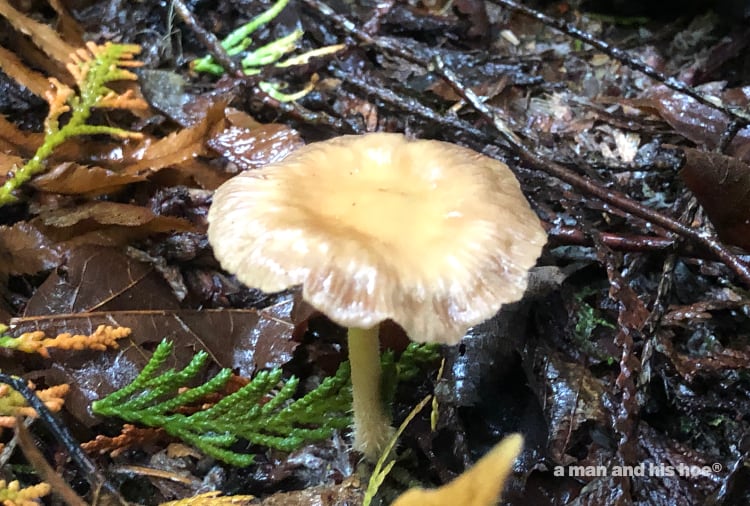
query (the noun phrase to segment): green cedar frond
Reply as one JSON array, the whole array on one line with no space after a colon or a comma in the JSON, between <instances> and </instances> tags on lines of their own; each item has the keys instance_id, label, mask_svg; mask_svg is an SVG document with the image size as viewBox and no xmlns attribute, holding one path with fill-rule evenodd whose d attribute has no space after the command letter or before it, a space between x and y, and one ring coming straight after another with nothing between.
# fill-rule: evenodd
<instances>
[{"instance_id":1,"label":"green cedar frond","mask_svg":"<svg viewBox=\"0 0 750 506\"><path fill-rule=\"evenodd\" d=\"M293 451L308 441L328 439L335 429L343 429L350 425L351 392L349 362L344 362L333 377L326 378L318 387L300 398L292 399L300 383L297 378L282 379L283 372L280 368L260 372L243 388L223 398L209 408L187 415L177 412L182 407L194 404L209 394L221 391L230 379L231 371L225 368L205 383L196 387L184 388L201 372L209 356L204 352L197 353L183 370L171 369L158 373L173 351L173 344L165 340L161 342L140 374L129 385L92 404L92 410L99 415L120 417L126 421L164 429L167 433L195 446L208 455L235 466L248 466L252 461L253 455L234 451L230 448L240 440L284 451ZM439 346L412 343L396 362L389 353L384 354L383 363L385 368L394 370L394 386L397 382L414 378L423 364L434 362L439 356Z\"/></svg>"},{"instance_id":2,"label":"green cedar frond","mask_svg":"<svg viewBox=\"0 0 750 506\"><path fill-rule=\"evenodd\" d=\"M107 86L112 81L135 80L136 76L128 69L141 64L132 58L141 51L140 46L132 44L118 44L108 43L100 46L90 42L85 49L80 49L71 55L71 63L66 66L76 82L78 92L54 78L50 78L51 89L44 95L50 107L45 124L45 136L43 144L38 148L34 156L0 187L0 207L18 200L14 193L20 186L45 169L47 159L57 147L73 136L104 134L120 138L140 138L141 134L114 127L87 124L93 108L143 109L148 105L141 99L134 96L130 90L120 95ZM69 117L64 126L60 127L60 117L69 112Z\"/></svg>"},{"instance_id":3,"label":"green cedar frond","mask_svg":"<svg viewBox=\"0 0 750 506\"><path fill-rule=\"evenodd\" d=\"M235 466L248 466L252 461L254 455L233 451L231 447L241 440L290 452L308 441L330 438L334 429L347 427L350 421L347 415L351 405L348 363L342 364L335 376L327 378L314 390L299 399L293 400L299 381L295 377L283 382L281 369L259 372L251 382L236 392L227 396L209 408L189 415L176 412L180 407L192 404L209 394L221 391L231 377L231 370L225 368L204 384L190 388L185 388L201 371L208 357L205 352L198 352L183 370L170 369L160 374L158 372L171 354L173 345L166 341L162 341L143 370L132 383L102 399L94 402L92 408L95 413L106 416L117 416L129 422L137 422L150 427L160 427L170 434L194 445L208 455Z\"/></svg>"}]
</instances>

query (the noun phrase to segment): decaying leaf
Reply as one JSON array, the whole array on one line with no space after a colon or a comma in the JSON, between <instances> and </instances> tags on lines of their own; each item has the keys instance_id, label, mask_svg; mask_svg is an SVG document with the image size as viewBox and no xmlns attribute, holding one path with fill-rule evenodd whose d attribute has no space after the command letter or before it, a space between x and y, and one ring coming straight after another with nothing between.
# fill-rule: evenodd
<instances>
[{"instance_id":1,"label":"decaying leaf","mask_svg":"<svg viewBox=\"0 0 750 506\"><path fill-rule=\"evenodd\" d=\"M18 222L11 226L0 226L0 278L9 275L33 274L56 267L61 261L61 253L51 240L44 235L40 230L27 222Z\"/></svg>"},{"instance_id":2,"label":"decaying leaf","mask_svg":"<svg viewBox=\"0 0 750 506\"><path fill-rule=\"evenodd\" d=\"M411 489L404 493L391 506L491 506L496 504L505 481L512 471L514 462L520 453L523 445L523 437L517 433L505 438L471 468L449 483L435 490Z\"/></svg>"},{"instance_id":3,"label":"decaying leaf","mask_svg":"<svg viewBox=\"0 0 750 506\"><path fill-rule=\"evenodd\" d=\"M64 162L45 173L35 178L31 183L36 189L54 193L77 195L83 195L88 194L93 195L113 192L130 183L147 180L145 176L129 174L124 174L98 167L90 167L71 162Z\"/></svg>"},{"instance_id":4,"label":"decaying leaf","mask_svg":"<svg viewBox=\"0 0 750 506\"><path fill-rule=\"evenodd\" d=\"M281 160L286 157L289 153L303 144L299 134L294 130L284 125L278 124L268 124L252 129L234 125L218 133L208 140L208 145L213 149L244 170L258 168Z\"/></svg>"},{"instance_id":5,"label":"decaying leaf","mask_svg":"<svg viewBox=\"0 0 750 506\"><path fill-rule=\"evenodd\" d=\"M27 303L24 314L27 317L86 312L149 309L175 309L179 307L176 298L167 284L151 265L133 260L116 249L90 246L71 249L63 272L53 272L37 290Z\"/></svg>"},{"instance_id":6,"label":"decaying leaf","mask_svg":"<svg viewBox=\"0 0 750 506\"><path fill-rule=\"evenodd\" d=\"M560 357L552 355L546 359L544 369L546 375L545 382L548 389L546 407L549 430L549 454L556 463L569 464L573 459L568 455L571 435L575 435L581 428L592 423L604 427L610 422L605 404L605 383L592 375L589 369L581 364L564 361Z\"/></svg>"},{"instance_id":7,"label":"decaying leaf","mask_svg":"<svg viewBox=\"0 0 750 506\"><path fill-rule=\"evenodd\" d=\"M15 54L0 46L0 68L6 74L37 96L42 97L49 88L49 82L43 75L27 67L21 61Z\"/></svg>"},{"instance_id":8,"label":"decaying leaf","mask_svg":"<svg viewBox=\"0 0 750 506\"><path fill-rule=\"evenodd\" d=\"M679 175L694 194L706 212L722 240L750 251L750 164L737 158L716 153L685 148L686 161Z\"/></svg>"},{"instance_id":9,"label":"decaying leaf","mask_svg":"<svg viewBox=\"0 0 750 506\"><path fill-rule=\"evenodd\" d=\"M35 44L49 56L61 64L67 63L70 55L74 53L77 48L69 44L58 35L52 28L47 25L31 19L12 7L6 0L0 0L0 15L6 18L16 30L31 37Z\"/></svg>"},{"instance_id":10,"label":"decaying leaf","mask_svg":"<svg viewBox=\"0 0 750 506\"><path fill-rule=\"evenodd\" d=\"M639 107L654 109L669 125L686 138L709 149L713 149L719 145L722 136L729 127L731 121L724 113L714 108L699 103L691 97L673 91L665 86L657 86L651 90L646 98L625 101L625 103ZM727 154L736 156L741 159L746 160L750 159L750 127L745 127L739 131L727 148ZM745 88L738 90L724 90L721 94L725 104L741 107L747 107L750 97L750 88Z\"/></svg>"},{"instance_id":11,"label":"decaying leaf","mask_svg":"<svg viewBox=\"0 0 750 506\"><path fill-rule=\"evenodd\" d=\"M34 153L43 140L43 133L24 132L18 129L13 123L9 121L0 113L0 148L1 150L27 157L33 156Z\"/></svg>"},{"instance_id":12,"label":"decaying leaf","mask_svg":"<svg viewBox=\"0 0 750 506\"><path fill-rule=\"evenodd\" d=\"M200 121L204 114L191 114L185 110L199 98L185 91L186 81L184 77L178 73L173 71L157 69L141 69L137 72L142 92L149 104L183 127L188 127Z\"/></svg>"},{"instance_id":13,"label":"decaying leaf","mask_svg":"<svg viewBox=\"0 0 750 506\"><path fill-rule=\"evenodd\" d=\"M125 244L130 240L155 234L179 231L186 232L195 230L195 226L185 219L169 216L160 216L144 206L103 201L96 201L82 204L73 208L60 208L44 212L32 222L43 228L44 233L56 242L66 242L67 247L76 247L87 244L110 245Z\"/></svg>"},{"instance_id":14,"label":"decaying leaf","mask_svg":"<svg viewBox=\"0 0 750 506\"><path fill-rule=\"evenodd\" d=\"M224 105L223 101L218 101L211 106L202 120L193 126L182 129L150 144L143 143L147 145L137 154L138 161L125 168L124 172L128 174L139 174L156 172L166 167L175 167L184 162L206 154L205 140L210 136L211 132L218 124L224 120Z\"/></svg>"}]
</instances>

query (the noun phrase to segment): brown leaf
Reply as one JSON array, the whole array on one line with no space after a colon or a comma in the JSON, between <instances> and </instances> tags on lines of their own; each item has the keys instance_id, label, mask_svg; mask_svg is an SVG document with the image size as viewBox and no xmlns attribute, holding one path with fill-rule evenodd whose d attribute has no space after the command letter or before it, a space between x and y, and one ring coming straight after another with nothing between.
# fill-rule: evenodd
<instances>
[{"instance_id":1,"label":"brown leaf","mask_svg":"<svg viewBox=\"0 0 750 506\"><path fill-rule=\"evenodd\" d=\"M58 16L56 23L56 27L62 38L69 42L73 41L78 46L83 46L85 42L84 35L85 30L80 25L73 17L68 10L65 4L69 3L62 0L49 0L50 6L54 9Z\"/></svg>"},{"instance_id":2,"label":"brown leaf","mask_svg":"<svg viewBox=\"0 0 750 506\"><path fill-rule=\"evenodd\" d=\"M89 167L71 162L63 162L44 174L34 179L32 184L36 189L54 193L79 195L84 194L90 194L95 195L113 192L130 183L146 180L144 176L120 173L98 167Z\"/></svg>"},{"instance_id":3,"label":"brown leaf","mask_svg":"<svg viewBox=\"0 0 750 506\"><path fill-rule=\"evenodd\" d=\"M44 135L40 133L24 132L18 129L13 123L9 121L0 113L0 151L29 158L33 155L37 148L43 141Z\"/></svg>"},{"instance_id":4,"label":"brown leaf","mask_svg":"<svg viewBox=\"0 0 750 506\"><path fill-rule=\"evenodd\" d=\"M468 33L469 37L477 37L484 38L489 36L490 25L485 2L478 0L456 0L454 4L459 12L467 16L470 23L470 27Z\"/></svg>"},{"instance_id":5,"label":"brown leaf","mask_svg":"<svg viewBox=\"0 0 750 506\"><path fill-rule=\"evenodd\" d=\"M550 455L555 463L566 465L576 460L569 455L572 435L588 424L607 426L610 420L605 403L606 386L603 381L595 377L587 367L581 364L563 361L558 355L550 355L545 362L544 368L548 399L545 404L550 427L550 436L549 447Z\"/></svg>"},{"instance_id":6,"label":"brown leaf","mask_svg":"<svg viewBox=\"0 0 750 506\"><path fill-rule=\"evenodd\" d=\"M193 188L197 185L201 188L207 190L214 190L231 177L231 174L219 171L216 166L211 164L210 161L201 157L181 162L173 168L171 167L159 170L158 174L153 175L149 179L153 182L165 187L185 186Z\"/></svg>"},{"instance_id":7,"label":"brown leaf","mask_svg":"<svg viewBox=\"0 0 750 506\"><path fill-rule=\"evenodd\" d=\"M715 153L685 148L686 161L679 174L703 207L722 240L750 251L750 165L737 158Z\"/></svg>"},{"instance_id":8,"label":"brown leaf","mask_svg":"<svg viewBox=\"0 0 750 506\"><path fill-rule=\"evenodd\" d=\"M211 100L204 96L198 96L185 92L186 80L180 73L167 70L149 69L139 69L138 73L140 86L143 94L150 105L183 127L191 126L199 121L206 114L194 113L186 111L187 107L201 101Z\"/></svg>"},{"instance_id":9,"label":"brown leaf","mask_svg":"<svg viewBox=\"0 0 750 506\"><path fill-rule=\"evenodd\" d=\"M121 245L135 239L155 234L176 231L195 231L195 226L185 219L169 216L156 215L150 209L135 205L101 201L96 201L83 204L73 208L61 208L41 213L33 222L50 238L68 248L89 244L106 245Z\"/></svg>"},{"instance_id":10,"label":"brown leaf","mask_svg":"<svg viewBox=\"0 0 750 506\"><path fill-rule=\"evenodd\" d=\"M64 40L49 26L31 19L12 7L6 0L0 0L0 15L6 18L16 30L30 37L39 49L44 51L47 55L63 65L68 63L70 55L75 52L77 48L69 44Z\"/></svg>"},{"instance_id":11,"label":"brown leaf","mask_svg":"<svg viewBox=\"0 0 750 506\"><path fill-rule=\"evenodd\" d=\"M52 242L39 230L28 222L18 222L11 226L0 226L0 277L9 275L32 274L55 268L61 262L61 254Z\"/></svg>"},{"instance_id":12,"label":"brown leaf","mask_svg":"<svg viewBox=\"0 0 750 506\"><path fill-rule=\"evenodd\" d=\"M25 87L33 94L43 98L46 91L50 88L50 84L46 77L23 64L19 58L12 52L0 46L0 67L4 73L11 77L19 84Z\"/></svg>"},{"instance_id":13,"label":"brown leaf","mask_svg":"<svg viewBox=\"0 0 750 506\"><path fill-rule=\"evenodd\" d=\"M177 309L179 306L176 298L166 282L154 269L151 265L133 260L116 249L88 246L71 250L64 272L57 271L52 273L30 298L25 309L24 316L28 317L52 314L147 309Z\"/></svg>"},{"instance_id":14,"label":"brown leaf","mask_svg":"<svg viewBox=\"0 0 750 506\"><path fill-rule=\"evenodd\" d=\"M19 168L23 166L24 160L20 157L14 155L6 154L0 152L0 185L11 176L10 175Z\"/></svg>"},{"instance_id":15,"label":"brown leaf","mask_svg":"<svg viewBox=\"0 0 750 506\"><path fill-rule=\"evenodd\" d=\"M284 125L278 124L267 124L254 129L249 129L237 126L231 126L215 135L207 141L208 146L244 170L258 168L283 159L292 151L303 145L303 142L296 131Z\"/></svg>"},{"instance_id":16,"label":"brown leaf","mask_svg":"<svg viewBox=\"0 0 750 506\"><path fill-rule=\"evenodd\" d=\"M650 90L648 98L634 100L625 102L638 107L649 107L655 109L662 118L680 134L691 141L705 146L709 149L713 149L719 145L722 136L729 126L730 122L729 118L719 110L699 103L692 98L674 91L663 86L659 86ZM750 161L750 126L740 130L725 152ZM728 104L746 107L748 103L748 99L745 93L739 93L733 90L727 90L723 93Z\"/></svg>"},{"instance_id":17,"label":"brown leaf","mask_svg":"<svg viewBox=\"0 0 750 506\"><path fill-rule=\"evenodd\" d=\"M212 130L219 122L224 121L224 102L217 101L207 112L205 117L196 125L177 131L141 149L136 157L139 161L125 168L124 173L131 174L137 174L155 172L166 167L175 166L199 156L206 154L205 142L210 135Z\"/></svg>"}]
</instances>

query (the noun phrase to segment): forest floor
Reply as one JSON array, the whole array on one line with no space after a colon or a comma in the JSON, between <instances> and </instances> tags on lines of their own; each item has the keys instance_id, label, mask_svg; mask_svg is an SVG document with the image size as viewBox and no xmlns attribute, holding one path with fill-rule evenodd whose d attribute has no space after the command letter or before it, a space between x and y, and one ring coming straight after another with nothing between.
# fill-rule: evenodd
<instances>
[{"instance_id":1,"label":"forest floor","mask_svg":"<svg viewBox=\"0 0 750 506\"><path fill-rule=\"evenodd\" d=\"M393 416L397 426L425 396L435 393L438 418L432 428L429 408L417 413L399 438L398 461L376 499L385 504L409 486L435 487L459 475L506 434L522 432L526 444L502 497L505 505L750 504L750 135L750 29L743 12L669 9L630 1L635 12L601 12L595 4L495 0L336 2L293 0L253 32L247 48L230 57L200 30L222 37L272 7L267 1L192 0L184 5L153 1L0 1L0 184L13 180L45 141L45 128L63 127L75 114L63 109L65 89L77 94L83 79L65 66L86 41L140 44L134 76L111 85L114 92L85 122L119 130L73 136L45 157L34 177L9 193L0 213L0 353L0 371L45 389L65 384L64 403L46 402L57 413L18 425L0 392L0 444L0 480L38 483L45 461L85 502L96 503L97 485L131 503L158 504L216 490L226 495L251 494L268 504L361 504L366 475L358 485L351 475L362 469L346 428L288 451L237 437L230 451L255 457L250 465L232 465L151 424L96 415L91 404L134 380L163 338L173 343L167 365L182 369L201 351L208 353L202 382L228 367L235 375L209 397L171 407L184 415L194 413L243 386L260 371L281 368L284 383L293 375L301 381L288 394L299 398L336 373L345 358L345 331L305 305L296 291L268 295L246 287L219 267L205 235L213 190L241 170L255 170L304 144L345 134L385 131L460 144L508 163L550 236L524 299L471 331L459 346L441 348L438 359L417 361L418 371L394 386ZM41 336L108 334L100 325L130 329L113 346L82 337L77 351L70 336L43 342ZM408 341L395 325L380 334L383 346L401 355ZM286 47L252 63L241 57L286 36ZM228 71L202 74L195 61L211 53ZM45 458L28 456L28 436L34 437ZM74 442L89 442L80 458L67 459ZM282 392L278 379L264 391L263 403ZM83 52L79 62L98 58Z\"/></svg>"}]
</instances>

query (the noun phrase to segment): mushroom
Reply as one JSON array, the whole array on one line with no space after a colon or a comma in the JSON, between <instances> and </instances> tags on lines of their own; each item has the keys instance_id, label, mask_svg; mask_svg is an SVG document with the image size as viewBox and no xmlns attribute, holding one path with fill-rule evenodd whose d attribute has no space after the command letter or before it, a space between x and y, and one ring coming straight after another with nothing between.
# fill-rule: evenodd
<instances>
[{"instance_id":1,"label":"mushroom","mask_svg":"<svg viewBox=\"0 0 750 506\"><path fill-rule=\"evenodd\" d=\"M505 164L461 146L433 140L411 140L401 134L376 133L359 136L344 136L302 147L283 160L258 170L245 172L226 182L216 191L208 217L208 237L218 261L245 284L272 293L301 284L304 300L336 322L348 328L348 345L353 387L354 447L372 461L376 459L393 433L380 396L379 324L389 318L401 326L413 341L456 344L470 327L494 315L503 304L521 299L526 286L528 269L534 265L546 241L546 233L520 190L519 183Z\"/></svg>"}]
</instances>

